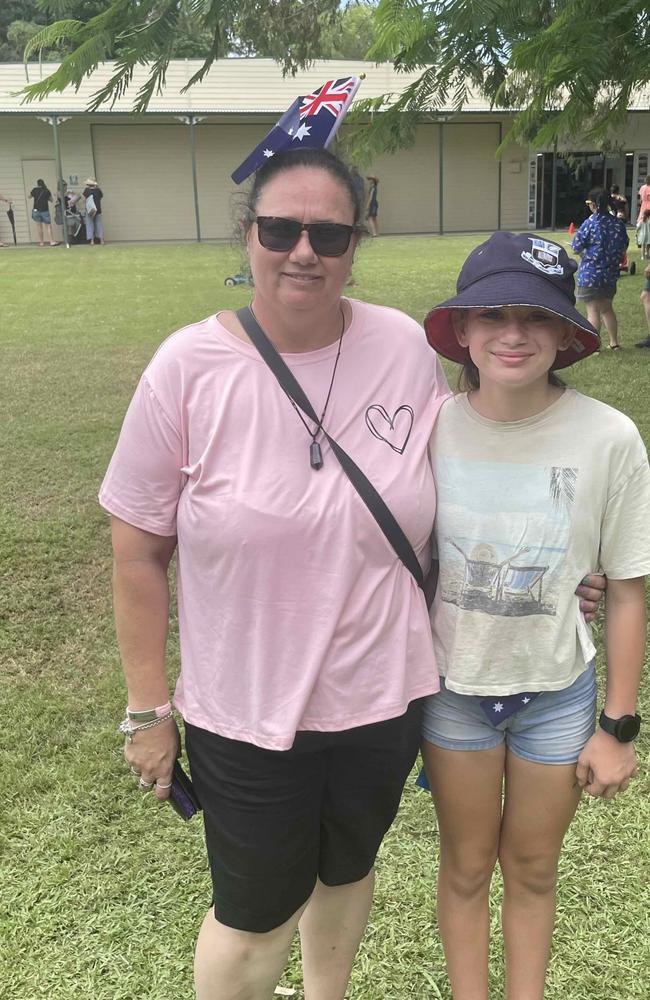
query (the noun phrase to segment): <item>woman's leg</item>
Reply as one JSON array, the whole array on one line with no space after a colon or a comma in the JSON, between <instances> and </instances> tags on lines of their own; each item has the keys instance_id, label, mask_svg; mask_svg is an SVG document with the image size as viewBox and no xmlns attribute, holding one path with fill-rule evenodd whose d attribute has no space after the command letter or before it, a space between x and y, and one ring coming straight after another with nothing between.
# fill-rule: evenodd
<instances>
[{"instance_id":1,"label":"woman's leg","mask_svg":"<svg viewBox=\"0 0 650 1000\"><path fill-rule=\"evenodd\" d=\"M573 817L580 797L580 789L576 782L575 764L553 765L536 763L522 759L508 751L506 762L505 800L499 851L499 861L504 881L503 926L506 954L507 1000L543 1000L544 983L555 917L557 864L564 836Z\"/></svg>"},{"instance_id":2,"label":"woman's leg","mask_svg":"<svg viewBox=\"0 0 650 1000\"><path fill-rule=\"evenodd\" d=\"M283 972L294 933L304 908L301 909L280 926L267 933L256 933L234 929L218 922L212 909L207 913L200 931L196 949L194 967L196 994L196 1000L269 1000Z\"/></svg>"},{"instance_id":3,"label":"woman's leg","mask_svg":"<svg viewBox=\"0 0 650 1000\"><path fill-rule=\"evenodd\" d=\"M440 748L424 739L422 753L436 809L440 839L440 863L437 894L437 914L454 1000L488 1000L489 906L489 886L498 854L505 752L504 746L478 751L454 751Z\"/></svg>"},{"instance_id":4,"label":"woman's leg","mask_svg":"<svg viewBox=\"0 0 650 1000\"><path fill-rule=\"evenodd\" d=\"M44 246L44 241L43 224L41 221L37 221L36 224L38 235L39 246Z\"/></svg>"},{"instance_id":5,"label":"woman's leg","mask_svg":"<svg viewBox=\"0 0 650 1000\"><path fill-rule=\"evenodd\" d=\"M354 960L366 927L374 890L374 869L362 880L351 884L331 887L318 882L299 923L303 968L305 1000L344 1000Z\"/></svg>"},{"instance_id":6,"label":"woman's leg","mask_svg":"<svg viewBox=\"0 0 650 1000\"><path fill-rule=\"evenodd\" d=\"M601 327L600 300L592 300L585 303L588 322L600 333Z\"/></svg>"},{"instance_id":7,"label":"woman's leg","mask_svg":"<svg viewBox=\"0 0 650 1000\"><path fill-rule=\"evenodd\" d=\"M602 300L599 304L599 309L601 317L608 335L610 347L619 347L618 334L618 327L617 318L613 308L612 300Z\"/></svg>"}]
</instances>

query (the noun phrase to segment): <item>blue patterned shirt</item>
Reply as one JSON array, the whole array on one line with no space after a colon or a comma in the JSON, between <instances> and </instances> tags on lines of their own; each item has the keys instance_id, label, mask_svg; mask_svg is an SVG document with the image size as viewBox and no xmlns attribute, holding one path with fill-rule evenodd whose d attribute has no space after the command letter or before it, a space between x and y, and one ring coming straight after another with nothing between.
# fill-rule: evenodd
<instances>
[{"instance_id":1,"label":"blue patterned shirt","mask_svg":"<svg viewBox=\"0 0 650 1000\"><path fill-rule=\"evenodd\" d=\"M581 258L577 275L577 285L583 287L594 287L615 286L618 280L620 263L629 241L624 221L610 214L594 214L584 221L576 233L572 243L572 249L580 254Z\"/></svg>"}]
</instances>

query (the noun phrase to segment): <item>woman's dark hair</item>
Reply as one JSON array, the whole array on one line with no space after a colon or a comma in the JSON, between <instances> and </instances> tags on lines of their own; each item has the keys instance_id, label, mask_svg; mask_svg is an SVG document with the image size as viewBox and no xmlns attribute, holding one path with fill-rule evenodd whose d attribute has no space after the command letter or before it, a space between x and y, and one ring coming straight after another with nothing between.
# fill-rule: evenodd
<instances>
[{"instance_id":1,"label":"woman's dark hair","mask_svg":"<svg viewBox=\"0 0 650 1000\"><path fill-rule=\"evenodd\" d=\"M324 149L305 148L278 153L268 160L255 174L252 186L245 199L245 216L242 222L242 229L246 234L257 214L257 206L263 190L269 181L279 174L302 166L311 167L324 170L344 188L354 212L353 224L358 227L362 214L362 207L348 167L335 155Z\"/></svg>"},{"instance_id":2,"label":"woman's dark hair","mask_svg":"<svg viewBox=\"0 0 650 1000\"><path fill-rule=\"evenodd\" d=\"M611 187L611 194L615 195L619 194L619 185L614 183Z\"/></svg>"},{"instance_id":3,"label":"woman's dark hair","mask_svg":"<svg viewBox=\"0 0 650 1000\"><path fill-rule=\"evenodd\" d=\"M596 209L599 215L609 215L610 204L611 205L609 192L601 190L598 193L595 199Z\"/></svg>"},{"instance_id":4,"label":"woman's dark hair","mask_svg":"<svg viewBox=\"0 0 650 1000\"><path fill-rule=\"evenodd\" d=\"M650 175L646 175L645 179L645 183L646 185L650 185Z\"/></svg>"},{"instance_id":5,"label":"woman's dark hair","mask_svg":"<svg viewBox=\"0 0 650 1000\"><path fill-rule=\"evenodd\" d=\"M40 187L45 188L46 186L45 181L42 179L37 179L37 186Z\"/></svg>"}]
</instances>

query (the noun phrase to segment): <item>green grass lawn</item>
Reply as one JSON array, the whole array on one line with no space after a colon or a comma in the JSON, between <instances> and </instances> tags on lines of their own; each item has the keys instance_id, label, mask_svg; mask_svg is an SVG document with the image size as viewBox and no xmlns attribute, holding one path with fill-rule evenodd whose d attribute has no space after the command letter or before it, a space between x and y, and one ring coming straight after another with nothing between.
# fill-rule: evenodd
<instances>
[{"instance_id":1,"label":"green grass lawn","mask_svg":"<svg viewBox=\"0 0 650 1000\"><path fill-rule=\"evenodd\" d=\"M139 795L123 763L117 729L125 700L112 628L108 523L94 499L132 391L155 346L173 329L223 308L248 302L249 288L224 289L223 278L239 268L239 252L223 245L0 250L0 467L2 471L0 521L0 753L0 995L10 1000L91 998L95 1000L178 1000L191 997L192 945L211 894L199 820L184 826L171 810ZM552 1000L647 1000L650 995L650 812L649 723L638 742L641 772L630 791L612 804L584 800L567 840L561 864L557 929L546 997ZM379 857L377 899L349 992L350 999L450 998L435 924L434 875L438 840L429 797L408 785L399 817ZM452 293L459 266L478 236L441 238L388 238L370 242L357 254L355 296L396 306L420 320L431 305ZM616 301L624 351L605 351L565 374L567 382L629 413L650 442L650 352L631 347L646 333L639 297L643 278L623 276ZM491 972L494 998L503 996L502 961L495 946ZM296 953L282 984L301 988ZM650 722L650 683L645 679L641 711ZM177 641L171 637L170 675L177 667ZM497 906L493 921L498 945Z\"/></svg>"}]
</instances>

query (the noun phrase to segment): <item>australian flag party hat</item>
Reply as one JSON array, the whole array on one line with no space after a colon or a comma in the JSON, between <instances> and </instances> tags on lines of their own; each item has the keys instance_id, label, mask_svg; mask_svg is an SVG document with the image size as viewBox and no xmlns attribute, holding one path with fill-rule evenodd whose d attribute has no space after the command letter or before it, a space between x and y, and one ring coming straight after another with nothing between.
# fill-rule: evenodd
<instances>
[{"instance_id":1,"label":"australian flag party hat","mask_svg":"<svg viewBox=\"0 0 650 1000\"><path fill-rule=\"evenodd\" d=\"M351 76L328 81L308 95L298 96L261 142L232 174L232 180L239 184L275 154L293 148L307 147L314 148L326 148L332 141L346 114L361 83L362 77Z\"/></svg>"}]
</instances>

